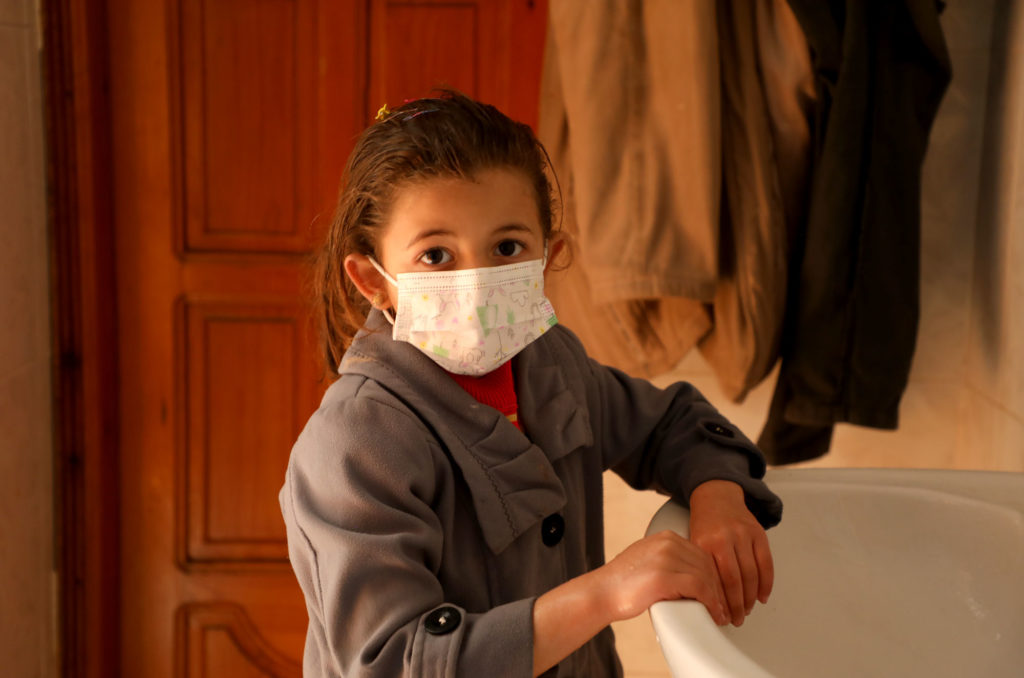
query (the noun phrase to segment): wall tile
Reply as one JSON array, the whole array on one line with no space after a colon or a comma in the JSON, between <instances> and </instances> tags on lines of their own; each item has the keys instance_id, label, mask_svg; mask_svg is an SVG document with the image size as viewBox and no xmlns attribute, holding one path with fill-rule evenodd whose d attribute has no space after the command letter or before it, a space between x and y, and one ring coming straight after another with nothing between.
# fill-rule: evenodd
<instances>
[{"instance_id":1,"label":"wall tile","mask_svg":"<svg viewBox=\"0 0 1024 678\"><path fill-rule=\"evenodd\" d=\"M676 379L681 378L691 381L696 377L706 377L713 376L713 371L698 349L693 349L687 353L675 368L668 373L682 375Z\"/></svg>"},{"instance_id":2,"label":"wall tile","mask_svg":"<svg viewBox=\"0 0 1024 678\"><path fill-rule=\"evenodd\" d=\"M49 353L49 339L47 251L42 162L41 119L38 107L38 83L29 81L29 73L39 73L31 40L31 30L0 26L0 131L0 194L3 200L4 218L0 226L0 328L0 377L6 370L17 369Z\"/></svg>"},{"instance_id":3,"label":"wall tile","mask_svg":"<svg viewBox=\"0 0 1024 678\"><path fill-rule=\"evenodd\" d=\"M0 656L4 657L3 674L47 678L57 675L53 587L53 461L51 403L47 230L45 216L40 70L33 3L2 0L0 4L0 202L3 206L3 218L0 222L0 518L0 544L7 546L0 560L0 578L6 583L0 589Z\"/></svg>"},{"instance_id":4,"label":"wall tile","mask_svg":"<svg viewBox=\"0 0 1024 678\"><path fill-rule=\"evenodd\" d=\"M4 658L4 674L14 676L55 676L54 641L48 635L51 628L51 581L53 532L52 495L52 446L49 428L50 414L49 370L46 362L26 367L0 379L0 528L0 544L5 544L5 554L0 564L4 584L0 589L0 653Z\"/></svg>"},{"instance_id":5,"label":"wall tile","mask_svg":"<svg viewBox=\"0 0 1024 678\"><path fill-rule=\"evenodd\" d=\"M655 385L663 388L677 381L686 381L692 384L727 418L755 442L765 423L778 372L778 364L769 376L753 389L741 403L732 402L723 392L711 368L697 349L690 351L675 370L656 377L651 380Z\"/></svg>"},{"instance_id":6,"label":"wall tile","mask_svg":"<svg viewBox=\"0 0 1024 678\"><path fill-rule=\"evenodd\" d=\"M900 428L894 432L842 424L836 427L830 452L824 457L798 466L804 467L869 467L892 468L947 468L953 463L956 448L955 423L959 414L960 393L962 388L960 380L919 380L910 383L901 402L900 411Z\"/></svg>"},{"instance_id":7,"label":"wall tile","mask_svg":"<svg viewBox=\"0 0 1024 678\"><path fill-rule=\"evenodd\" d=\"M1024 420L1024 67L1019 65L1024 63L1024 3L1017 3L1020 7L1018 24L1021 41L1013 48L1012 59L1018 65L1017 96L1012 107L1018 117L1019 132L1016 156L1018 161L1014 190L1015 204L1011 212L1008 277L1004 314L1006 318L1006 384L1003 403L1018 418ZM1024 450L1024 438L1019 446Z\"/></svg>"},{"instance_id":8,"label":"wall tile","mask_svg":"<svg viewBox=\"0 0 1024 678\"><path fill-rule=\"evenodd\" d=\"M953 378L963 375L968 337L969 303L974 251L974 228L977 212L988 71L990 55L983 51L960 52L952 54L957 76L948 89L936 117L922 171L921 282L921 309L918 339L910 378Z\"/></svg>"},{"instance_id":9,"label":"wall tile","mask_svg":"<svg viewBox=\"0 0 1024 678\"><path fill-rule=\"evenodd\" d=\"M996 2L1005 2L1005 0L954 0L947 3L946 8L940 16L940 21L949 52L967 50L988 51L990 47Z\"/></svg>"},{"instance_id":10,"label":"wall tile","mask_svg":"<svg viewBox=\"0 0 1024 678\"><path fill-rule=\"evenodd\" d=\"M1019 418L1024 418L1024 320L1020 311L1024 293L1024 173L1024 46L1014 46L1001 60L994 101L999 105L990 111L985 148L984 185L980 197L974 272L972 287L967 369L967 384ZM1017 16L1024 16L1024 8L1020 8Z\"/></svg>"},{"instance_id":11,"label":"wall tile","mask_svg":"<svg viewBox=\"0 0 1024 678\"><path fill-rule=\"evenodd\" d=\"M958 447L955 462L955 467L970 469L1024 472L1024 420L1017 418L985 394L972 389L964 389L957 437Z\"/></svg>"},{"instance_id":12,"label":"wall tile","mask_svg":"<svg viewBox=\"0 0 1024 678\"><path fill-rule=\"evenodd\" d=\"M32 0L0 0L0 25L29 26L31 17L30 12L34 11Z\"/></svg>"},{"instance_id":13,"label":"wall tile","mask_svg":"<svg viewBox=\"0 0 1024 678\"><path fill-rule=\"evenodd\" d=\"M1019 0L1010 0L1006 20L1009 27L1007 43L1011 49L1020 49L1024 48L1024 3Z\"/></svg>"}]
</instances>

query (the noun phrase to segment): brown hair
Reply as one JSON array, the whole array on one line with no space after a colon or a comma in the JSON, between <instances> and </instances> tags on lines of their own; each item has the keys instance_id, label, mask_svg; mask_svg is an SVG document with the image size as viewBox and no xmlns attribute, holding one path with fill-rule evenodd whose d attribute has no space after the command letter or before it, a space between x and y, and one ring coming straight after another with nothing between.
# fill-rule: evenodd
<instances>
[{"instance_id":1,"label":"brown hair","mask_svg":"<svg viewBox=\"0 0 1024 678\"><path fill-rule=\"evenodd\" d=\"M356 332L362 327L371 308L343 270L345 256L355 253L380 257L375 248L398 188L409 182L439 177L471 178L481 170L505 168L521 171L534 188L542 231L546 239L551 237L554 197L546 169L551 168L546 152L527 125L513 121L492 106L482 104L454 91L441 90L437 97L412 101L382 116L359 137L346 166L336 212L325 243L318 256L315 283L321 326L321 340L328 371L333 374Z\"/></svg>"}]
</instances>

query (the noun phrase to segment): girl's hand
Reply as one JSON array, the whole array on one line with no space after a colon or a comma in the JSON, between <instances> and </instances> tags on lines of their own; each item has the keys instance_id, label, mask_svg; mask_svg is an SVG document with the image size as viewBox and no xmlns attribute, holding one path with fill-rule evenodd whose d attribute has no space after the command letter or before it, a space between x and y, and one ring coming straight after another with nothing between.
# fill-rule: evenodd
<instances>
[{"instance_id":1,"label":"girl's hand","mask_svg":"<svg viewBox=\"0 0 1024 678\"><path fill-rule=\"evenodd\" d=\"M651 605L659 601L686 598L695 599L703 603L718 624L728 623L729 617L726 601L715 564L708 554L675 532L666 530L635 542L607 564L594 572L602 578L601 589L605 594L611 621L630 619L648 610Z\"/></svg>"},{"instance_id":2,"label":"girl's hand","mask_svg":"<svg viewBox=\"0 0 1024 678\"><path fill-rule=\"evenodd\" d=\"M773 562L766 533L745 505L743 489L735 483L722 480L712 480L701 484L692 493L690 499L690 540L712 556L724 591L733 624L739 626L751 611L756 600L766 604L773 586L774 576Z\"/></svg>"},{"instance_id":3,"label":"girl's hand","mask_svg":"<svg viewBox=\"0 0 1024 678\"><path fill-rule=\"evenodd\" d=\"M703 603L718 624L727 624L730 618L715 563L708 554L675 532L665 531L637 541L607 564L556 587L538 597L533 608L534 642L534 675L539 676L585 643L610 623L634 617L644 612L655 602L685 598L695 599Z\"/></svg>"}]
</instances>

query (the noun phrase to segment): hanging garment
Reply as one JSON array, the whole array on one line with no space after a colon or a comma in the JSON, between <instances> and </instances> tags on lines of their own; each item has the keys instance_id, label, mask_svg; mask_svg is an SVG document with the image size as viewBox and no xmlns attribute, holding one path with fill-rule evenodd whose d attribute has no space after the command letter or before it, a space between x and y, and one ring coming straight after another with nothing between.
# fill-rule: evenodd
<instances>
[{"instance_id":1,"label":"hanging garment","mask_svg":"<svg viewBox=\"0 0 1024 678\"><path fill-rule=\"evenodd\" d=\"M545 58L552 62L545 76L558 75L561 95L558 99L543 99L543 129L559 119L567 120L569 156L583 267L589 272L595 299L602 301L675 296L711 301L717 280L720 153L719 70L715 4L712 0L646 3L638 0L596 4L587 0L556 0L550 3L549 51Z\"/></svg>"},{"instance_id":2,"label":"hanging garment","mask_svg":"<svg viewBox=\"0 0 1024 678\"><path fill-rule=\"evenodd\" d=\"M550 281L549 294L562 322L577 331L595 359L637 375L650 376L672 369L711 327L705 304L714 300L718 276L718 232L720 199L719 72L715 4L710 0L683 3L628 1L598 4L587 0L553 0L550 7L539 133L548 149L561 184L564 225L576 240L574 265Z\"/></svg>"},{"instance_id":3,"label":"hanging garment","mask_svg":"<svg viewBox=\"0 0 1024 678\"><path fill-rule=\"evenodd\" d=\"M724 394L738 402L768 375L778 358L784 313L789 233L800 218L800 206L806 201L810 150L809 112L813 96L813 75L806 40L786 0L768 0L757 2L719 2L718 23L721 66L722 168L723 172L719 278L712 308L713 326L698 346L714 370Z\"/></svg>"},{"instance_id":4,"label":"hanging garment","mask_svg":"<svg viewBox=\"0 0 1024 678\"><path fill-rule=\"evenodd\" d=\"M886 429L897 427L899 401L906 385L916 337L919 298L920 172L930 127L952 71L939 20L936 0L829 0L789 0L811 47L818 95L813 123L814 167L807 221L790 254L791 276L780 374L766 425L759 442L772 464L784 464L813 458L828 451L834 422L845 422Z\"/></svg>"},{"instance_id":5,"label":"hanging garment","mask_svg":"<svg viewBox=\"0 0 1024 678\"><path fill-rule=\"evenodd\" d=\"M563 322L576 330L597 359L635 374L650 376L672 369L698 341L727 396L740 401L768 372L777 358L786 286L786 204L801 204L805 192L808 141L805 100L812 88L809 55L800 29L784 0L757 4L698 2L642 2L594 3L581 0L552 1L539 128L562 183L566 230L577 235L577 265L552 281L549 292ZM791 171L795 179L778 177L779 169Z\"/></svg>"}]
</instances>

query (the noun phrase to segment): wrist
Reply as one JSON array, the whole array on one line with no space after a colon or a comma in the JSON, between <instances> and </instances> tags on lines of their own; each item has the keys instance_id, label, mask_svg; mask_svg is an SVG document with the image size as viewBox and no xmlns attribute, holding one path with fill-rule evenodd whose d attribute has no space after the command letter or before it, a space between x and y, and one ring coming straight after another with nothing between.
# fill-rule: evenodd
<instances>
[{"instance_id":1,"label":"wrist","mask_svg":"<svg viewBox=\"0 0 1024 678\"><path fill-rule=\"evenodd\" d=\"M601 567L583 574L571 581L577 598L578 609L589 617L595 626L602 628L615 621L620 621L618 613L619 605L617 594L619 589L606 575L608 571L608 567Z\"/></svg>"},{"instance_id":2,"label":"wrist","mask_svg":"<svg viewBox=\"0 0 1024 678\"><path fill-rule=\"evenodd\" d=\"M703 482L691 492L689 500L691 510L702 505L711 503L715 504L728 503L745 503L745 492L739 484L732 481L720 479L714 479Z\"/></svg>"},{"instance_id":3,"label":"wrist","mask_svg":"<svg viewBox=\"0 0 1024 678\"><path fill-rule=\"evenodd\" d=\"M537 598L533 608L534 644L534 675L539 675L562 660L592 638L612 621L608 614L611 598L609 590L614 587L606 587L600 576L595 576L600 568L555 587Z\"/></svg>"}]
</instances>

